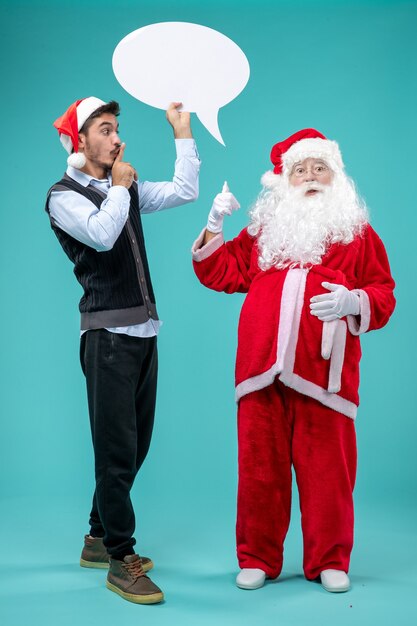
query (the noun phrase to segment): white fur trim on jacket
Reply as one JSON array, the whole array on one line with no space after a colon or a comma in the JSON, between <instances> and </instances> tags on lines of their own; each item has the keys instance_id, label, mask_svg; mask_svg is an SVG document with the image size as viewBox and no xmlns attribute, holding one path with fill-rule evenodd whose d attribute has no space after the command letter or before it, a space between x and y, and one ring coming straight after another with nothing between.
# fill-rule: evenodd
<instances>
[{"instance_id":1,"label":"white fur trim on jacket","mask_svg":"<svg viewBox=\"0 0 417 626\"><path fill-rule=\"evenodd\" d=\"M295 268L288 271L285 281L282 294L277 346L277 358L275 364L266 372L243 381L237 386L235 398L237 403L242 396L272 384L276 376L287 386L299 392L312 398L352 419L356 419L357 407L354 403L336 394L340 390L341 376L345 351L346 331L346 322L336 319L337 324L326 327L325 336L322 340L322 352L331 360L328 385L327 390L305 379L294 373L295 356L299 333L301 314L304 303L304 298L308 269Z\"/></svg>"},{"instance_id":2,"label":"white fur trim on jacket","mask_svg":"<svg viewBox=\"0 0 417 626\"><path fill-rule=\"evenodd\" d=\"M371 312L370 307L370 302L369 297L366 291L361 289L355 289L351 290L358 295L360 300L360 321L358 324L358 317L353 315L348 315L347 320L349 331L354 335L359 335L364 333L368 331L370 323Z\"/></svg>"},{"instance_id":3,"label":"white fur trim on jacket","mask_svg":"<svg viewBox=\"0 0 417 626\"><path fill-rule=\"evenodd\" d=\"M207 258L223 245L224 241L223 233L219 233L206 244L202 247L201 245L203 241L206 230L206 228L204 228L192 246L192 256L193 260L199 262Z\"/></svg>"},{"instance_id":4,"label":"white fur trim on jacket","mask_svg":"<svg viewBox=\"0 0 417 626\"><path fill-rule=\"evenodd\" d=\"M335 320L327 322L323 322L321 356L326 360L330 360L330 366L328 386L327 390L332 393L336 393L340 391L341 387L341 376L343 368L346 342L347 329L346 322L342 320Z\"/></svg>"}]
</instances>

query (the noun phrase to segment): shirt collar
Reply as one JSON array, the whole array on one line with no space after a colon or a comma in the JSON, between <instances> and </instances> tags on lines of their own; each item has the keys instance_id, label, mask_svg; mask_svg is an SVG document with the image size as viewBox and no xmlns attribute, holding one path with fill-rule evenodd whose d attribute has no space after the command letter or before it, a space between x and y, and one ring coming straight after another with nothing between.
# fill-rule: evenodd
<instances>
[{"instance_id":1,"label":"shirt collar","mask_svg":"<svg viewBox=\"0 0 417 626\"><path fill-rule=\"evenodd\" d=\"M71 177L71 178L85 187L89 185L91 181L96 181L100 183L107 182L107 181L111 184L112 180L110 172L107 179L97 179L71 166L68 166L66 171L67 175Z\"/></svg>"}]
</instances>

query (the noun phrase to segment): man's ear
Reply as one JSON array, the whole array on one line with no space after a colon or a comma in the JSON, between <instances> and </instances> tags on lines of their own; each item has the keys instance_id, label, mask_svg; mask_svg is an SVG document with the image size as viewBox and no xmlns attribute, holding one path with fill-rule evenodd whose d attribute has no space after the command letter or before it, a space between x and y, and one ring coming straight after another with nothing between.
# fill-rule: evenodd
<instances>
[{"instance_id":1,"label":"man's ear","mask_svg":"<svg viewBox=\"0 0 417 626\"><path fill-rule=\"evenodd\" d=\"M85 136L83 133L79 133L78 136L78 144L80 150L80 148L84 149L85 145Z\"/></svg>"}]
</instances>

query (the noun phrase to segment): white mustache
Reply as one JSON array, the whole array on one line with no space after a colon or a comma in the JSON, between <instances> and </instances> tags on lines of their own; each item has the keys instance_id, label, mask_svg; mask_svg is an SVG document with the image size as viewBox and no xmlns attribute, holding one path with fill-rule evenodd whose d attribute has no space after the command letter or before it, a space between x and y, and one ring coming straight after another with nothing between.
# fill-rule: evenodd
<instances>
[{"instance_id":1,"label":"white mustache","mask_svg":"<svg viewBox=\"0 0 417 626\"><path fill-rule=\"evenodd\" d=\"M330 187L328 185L324 185L318 182L309 182L307 183L303 183L301 186L304 192L311 190L324 191Z\"/></svg>"},{"instance_id":2,"label":"white mustache","mask_svg":"<svg viewBox=\"0 0 417 626\"><path fill-rule=\"evenodd\" d=\"M295 201L306 201L306 195L308 191L313 190L320 192L323 192L319 195L322 199L327 191L328 193L330 189L328 185L324 185L318 182L313 181L309 181L294 187L290 187L288 191L288 199L292 199ZM310 198L307 199L310 200Z\"/></svg>"}]
</instances>

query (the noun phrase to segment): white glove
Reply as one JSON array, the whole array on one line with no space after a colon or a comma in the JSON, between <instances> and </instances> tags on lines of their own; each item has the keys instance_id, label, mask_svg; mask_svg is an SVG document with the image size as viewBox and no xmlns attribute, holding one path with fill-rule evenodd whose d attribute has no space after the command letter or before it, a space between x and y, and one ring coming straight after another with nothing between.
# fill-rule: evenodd
<instances>
[{"instance_id":1,"label":"white glove","mask_svg":"<svg viewBox=\"0 0 417 626\"><path fill-rule=\"evenodd\" d=\"M310 311L312 315L317 316L319 320L326 322L341 318L347 315L360 315L360 303L359 296L342 285L323 282L322 286L331 292L312 297L310 301Z\"/></svg>"},{"instance_id":2,"label":"white glove","mask_svg":"<svg viewBox=\"0 0 417 626\"><path fill-rule=\"evenodd\" d=\"M214 199L213 204L208 217L207 230L213 233L219 233L222 231L224 216L227 215L231 215L232 211L240 208L240 205L234 196L229 190L227 181L224 182L222 192L216 195Z\"/></svg>"}]
</instances>

